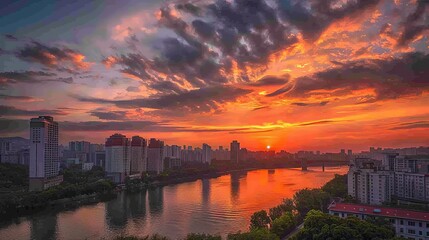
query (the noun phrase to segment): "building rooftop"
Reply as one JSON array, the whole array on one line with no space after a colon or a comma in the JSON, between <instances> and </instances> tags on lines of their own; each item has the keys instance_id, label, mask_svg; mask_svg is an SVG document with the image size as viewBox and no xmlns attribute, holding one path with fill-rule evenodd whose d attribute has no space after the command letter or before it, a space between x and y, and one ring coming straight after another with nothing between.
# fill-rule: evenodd
<instances>
[{"instance_id":1,"label":"building rooftop","mask_svg":"<svg viewBox=\"0 0 429 240\"><path fill-rule=\"evenodd\" d=\"M422 212L410 210L396 208L392 208L376 206L358 204L338 203L333 203L327 208L332 211L351 213L358 214L362 214L374 216L379 216L393 218L411 219L421 221L429 221L429 212Z\"/></svg>"}]
</instances>

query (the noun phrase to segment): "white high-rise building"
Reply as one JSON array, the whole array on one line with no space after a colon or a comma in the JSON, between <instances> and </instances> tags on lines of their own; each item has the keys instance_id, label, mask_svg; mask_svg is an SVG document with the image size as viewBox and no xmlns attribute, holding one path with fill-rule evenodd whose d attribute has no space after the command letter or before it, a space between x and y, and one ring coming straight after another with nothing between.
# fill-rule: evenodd
<instances>
[{"instance_id":1,"label":"white high-rise building","mask_svg":"<svg viewBox=\"0 0 429 240\"><path fill-rule=\"evenodd\" d=\"M429 157L421 156L398 156L395 154L386 154L378 160L367 158L356 158L350 166L348 174L348 194L353 197L361 203L378 205L391 201L393 196L394 198L405 201L429 202Z\"/></svg>"},{"instance_id":2,"label":"white high-rise building","mask_svg":"<svg viewBox=\"0 0 429 240\"><path fill-rule=\"evenodd\" d=\"M105 163L105 169L107 176L111 178L114 182L118 183L122 183L125 179L130 173L130 141L124 135L116 133L107 139L105 145L106 156Z\"/></svg>"},{"instance_id":3,"label":"white high-rise building","mask_svg":"<svg viewBox=\"0 0 429 240\"><path fill-rule=\"evenodd\" d=\"M38 191L57 185L62 182L62 176L59 176L59 166L58 137L58 122L53 121L53 117L47 116L40 116L37 118L32 118L30 122L30 150L29 173L29 187L30 191Z\"/></svg>"},{"instance_id":4,"label":"white high-rise building","mask_svg":"<svg viewBox=\"0 0 429 240\"><path fill-rule=\"evenodd\" d=\"M211 164L212 154L212 150L210 146L209 145L204 143L202 146L202 163L206 163Z\"/></svg>"},{"instance_id":5,"label":"white high-rise building","mask_svg":"<svg viewBox=\"0 0 429 240\"><path fill-rule=\"evenodd\" d=\"M149 141L148 147L147 160L148 162L147 167L147 171L150 172L159 174L160 173L164 171L164 142L153 138L152 137Z\"/></svg>"},{"instance_id":6,"label":"white high-rise building","mask_svg":"<svg viewBox=\"0 0 429 240\"><path fill-rule=\"evenodd\" d=\"M147 144L145 139L141 137L137 136L133 136L131 142L131 164L130 169L132 174L141 174L147 170Z\"/></svg>"}]
</instances>

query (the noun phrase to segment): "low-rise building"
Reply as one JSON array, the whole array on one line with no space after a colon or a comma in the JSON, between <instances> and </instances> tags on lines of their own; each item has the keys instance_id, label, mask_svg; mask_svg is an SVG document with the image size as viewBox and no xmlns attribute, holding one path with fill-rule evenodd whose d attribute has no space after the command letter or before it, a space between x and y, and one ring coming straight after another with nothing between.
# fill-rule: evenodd
<instances>
[{"instance_id":1,"label":"low-rise building","mask_svg":"<svg viewBox=\"0 0 429 240\"><path fill-rule=\"evenodd\" d=\"M333 202L328 208L330 214L344 218L353 216L360 219L377 218L379 217L384 218L391 222L395 230L397 236L403 237L408 239L423 240L429 240L429 212L422 212L403 209L395 208L391 208L367 205L342 203L337 203Z\"/></svg>"}]
</instances>

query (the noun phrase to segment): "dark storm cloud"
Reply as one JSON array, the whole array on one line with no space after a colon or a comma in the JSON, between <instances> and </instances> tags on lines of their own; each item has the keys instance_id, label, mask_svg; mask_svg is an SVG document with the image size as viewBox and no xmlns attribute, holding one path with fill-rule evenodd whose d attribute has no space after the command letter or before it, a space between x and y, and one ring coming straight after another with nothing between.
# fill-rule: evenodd
<instances>
[{"instance_id":1,"label":"dark storm cloud","mask_svg":"<svg viewBox=\"0 0 429 240\"><path fill-rule=\"evenodd\" d=\"M15 35L10 34L6 34L5 33L4 38L8 40L16 41L19 39L14 36Z\"/></svg>"},{"instance_id":2,"label":"dark storm cloud","mask_svg":"<svg viewBox=\"0 0 429 240\"><path fill-rule=\"evenodd\" d=\"M280 22L276 8L268 5L265 1L235 1L231 3L224 1L218 1L208 5L200 4L194 8L181 2L176 8L187 13L189 9L197 9L205 15L197 19L193 18L189 23L183 19L172 14L170 8L161 8L159 26L172 30L176 35L175 37L166 37L156 42L155 49L159 49L159 54L150 60L140 53L122 54L114 57L114 63L123 67L122 71L141 79L149 88L152 86L156 87L158 82L171 81L181 85L186 81L196 88L219 85L228 83L229 75L232 71L233 62L237 62L239 69L248 64L264 66L269 55L297 42L297 36L291 33L291 29L287 25ZM236 80L244 82L249 81L249 76L243 74ZM160 79L159 75L169 76L169 79ZM172 89L167 89L167 94ZM161 92L161 89L154 89ZM106 58L105 63L109 62Z\"/></svg>"},{"instance_id":3,"label":"dark storm cloud","mask_svg":"<svg viewBox=\"0 0 429 240\"><path fill-rule=\"evenodd\" d=\"M39 100L35 98L30 96L22 96L12 95L4 94L0 94L0 99L8 100L25 101L32 101Z\"/></svg>"},{"instance_id":4,"label":"dark storm cloud","mask_svg":"<svg viewBox=\"0 0 429 240\"><path fill-rule=\"evenodd\" d=\"M73 78L69 77L68 78L58 77L55 73L40 71L24 71L22 72L0 72L0 86L4 85L2 86L18 83L31 83L56 82L61 82L70 84L73 83Z\"/></svg>"},{"instance_id":5,"label":"dark storm cloud","mask_svg":"<svg viewBox=\"0 0 429 240\"><path fill-rule=\"evenodd\" d=\"M102 120L123 120L127 119L127 111L109 111L97 110L94 110L89 112L90 116L94 116Z\"/></svg>"},{"instance_id":6,"label":"dark storm cloud","mask_svg":"<svg viewBox=\"0 0 429 240\"><path fill-rule=\"evenodd\" d=\"M214 26L199 19L192 21L192 25L194 29L199 36L203 38L209 39L213 37L216 32L215 33L215 28Z\"/></svg>"},{"instance_id":7,"label":"dark storm cloud","mask_svg":"<svg viewBox=\"0 0 429 240\"><path fill-rule=\"evenodd\" d=\"M147 132L227 132L232 131L239 133L242 131L250 131L251 129L245 127L233 129L226 129L218 128L210 129L190 127L171 125L160 122L148 121L96 121L74 122L64 121L66 122L58 122L62 132L80 132L84 131L86 132L109 131L135 131L137 130ZM0 133L5 134L13 134L27 132L29 131L29 120L15 119L6 119L0 118Z\"/></svg>"},{"instance_id":8,"label":"dark storm cloud","mask_svg":"<svg viewBox=\"0 0 429 240\"><path fill-rule=\"evenodd\" d=\"M266 76L258 80L259 81L249 83L248 85L253 86L259 87L268 86L274 86L283 85L289 82L290 75L284 75L282 76Z\"/></svg>"},{"instance_id":9,"label":"dark storm cloud","mask_svg":"<svg viewBox=\"0 0 429 240\"><path fill-rule=\"evenodd\" d=\"M163 81L161 82L157 82L150 85L150 88L158 90L160 92L162 92L168 94L179 94L187 91L175 83L171 81Z\"/></svg>"},{"instance_id":10,"label":"dark storm cloud","mask_svg":"<svg viewBox=\"0 0 429 240\"><path fill-rule=\"evenodd\" d=\"M417 5L415 11L409 15L402 25L403 30L398 39L397 45L401 47L407 45L419 36L424 32L429 30L429 9L428 11L429 5L429 1L421 0L422 1L417 1Z\"/></svg>"},{"instance_id":11,"label":"dark storm cloud","mask_svg":"<svg viewBox=\"0 0 429 240\"><path fill-rule=\"evenodd\" d=\"M292 84L289 83L284 86L273 92L266 95L268 97L272 97L280 95L288 92L293 88L293 84Z\"/></svg>"},{"instance_id":12,"label":"dark storm cloud","mask_svg":"<svg viewBox=\"0 0 429 240\"><path fill-rule=\"evenodd\" d=\"M188 91L178 94L169 94L154 98L145 98L125 100L114 100L91 98L76 96L74 97L77 99L84 102L90 102L102 104L112 104L122 108L140 108L163 109L175 109L175 111L200 112L207 112L219 109L219 104L232 101L251 92L252 91L231 86L215 86L213 87L202 88Z\"/></svg>"},{"instance_id":13,"label":"dark storm cloud","mask_svg":"<svg viewBox=\"0 0 429 240\"><path fill-rule=\"evenodd\" d=\"M80 52L71 49L67 47L61 46L57 46L51 47L35 41L33 41L24 47L17 50L16 55L19 59L29 62L35 62L51 68L58 68L58 70L71 72L75 73L76 70L85 69L88 64L82 61L84 57ZM70 65L73 69L63 66L61 66L65 64Z\"/></svg>"},{"instance_id":14,"label":"dark storm cloud","mask_svg":"<svg viewBox=\"0 0 429 240\"><path fill-rule=\"evenodd\" d=\"M302 33L305 39L310 40L316 40L328 26L335 21L348 17L359 17L360 14L365 11L376 6L381 0L363 0L349 1L338 7L333 7L335 2L331 0L305 1L283 0L277 0L279 8L280 15L284 20L298 28Z\"/></svg>"},{"instance_id":15,"label":"dark storm cloud","mask_svg":"<svg viewBox=\"0 0 429 240\"><path fill-rule=\"evenodd\" d=\"M392 130L399 130L421 128L429 128L429 121L416 121L418 122L414 122L402 123L395 127L389 129Z\"/></svg>"},{"instance_id":16,"label":"dark storm cloud","mask_svg":"<svg viewBox=\"0 0 429 240\"><path fill-rule=\"evenodd\" d=\"M67 115L67 113L63 111L59 110L27 110L16 108L12 106L10 106L0 105L0 116L29 116L48 115Z\"/></svg>"},{"instance_id":17,"label":"dark storm cloud","mask_svg":"<svg viewBox=\"0 0 429 240\"><path fill-rule=\"evenodd\" d=\"M194 15L199 16L201 11L201 9L197 6L191 3L186 3L182 4L178 4L174 7L176 7L176 9L193 14Z\"/></svg>"},{"instance_id":18,"label":"dark storm cloud","mask_svg":"<svg viewBox=\"0 0 429 240\"><path fill-rule=\"evenodd\" d=\"M290 103L293 105L306 107L304 106L324 106L328 104L330 102L328 101L323 101L319 103L312 103L300 102L296 102Z\"/></svg>"},{"instance_id":19,"label":"dark storm cloud","mask_svg":"<svg viewBox=\"0 0 429 240\"><path fill-rule=\"evenodd\" d=\"M128 86L130 87L127 87L126 91L129 92L139 92L140 91L138 87L132 86Z\"/></svg>"},{"instance_id":20,"label":"dark storm cloud","mask_svg":"<svg viewBox=\"0 0 429 240\"><path fill-rule=\"evenodd\" d=\"M375 89L375 95L367 98L366 102L372 102L380 100L395 99L403 96L420 95L425 91L429 91L429 55L421 53L408 53L398 58L390 58L382 60L378 60L352 61L328 70L318 72L310 76L296 78L294 87L286 91L282 88L266 96L271 96L278 95L284 92L289 96L298 97L310 96L312 94L317 94L311 91L324 90L332 91L337 89L341 89L341 93L345 94L355 90L370 88ZM334 92L333 95L339 92Z\"/></svg>"}]
</instances>

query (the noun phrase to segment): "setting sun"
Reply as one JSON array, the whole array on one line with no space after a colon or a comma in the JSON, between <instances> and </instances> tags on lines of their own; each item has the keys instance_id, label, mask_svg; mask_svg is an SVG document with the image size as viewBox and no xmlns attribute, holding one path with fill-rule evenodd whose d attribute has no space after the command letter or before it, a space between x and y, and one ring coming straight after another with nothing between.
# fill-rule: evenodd
<instances>
[{"instance_id":1,"label":"setting sun","mask_svg":"<svg viewBox=\"0 0 429 240\"><path fill-rule=\"evenodd\" d=\"M269 146L271 145L268 145L266 147L268 151L271 147Z\"/></svg>"}]
</instances>

